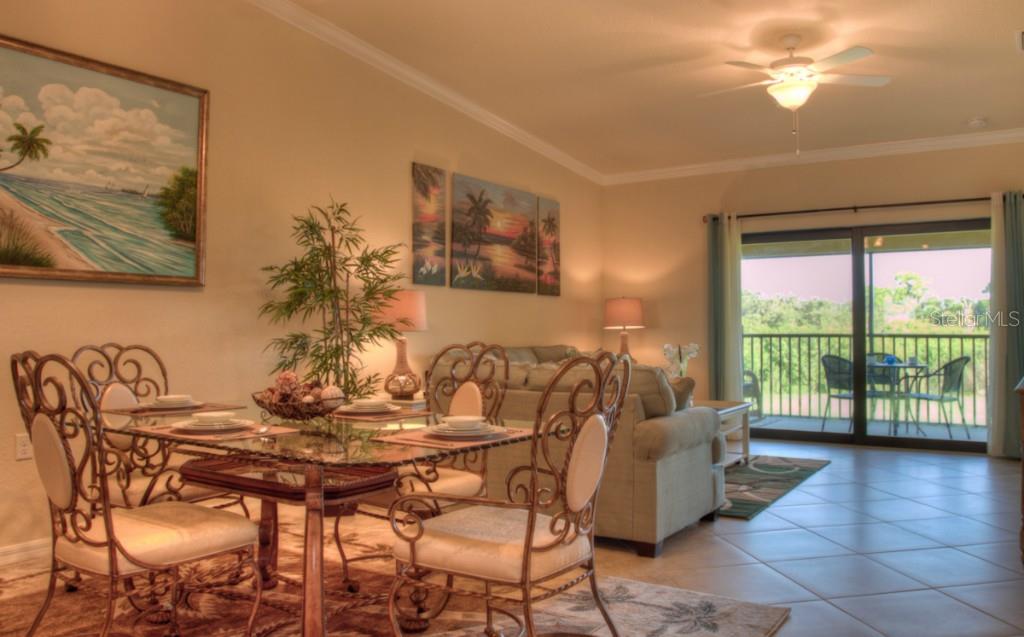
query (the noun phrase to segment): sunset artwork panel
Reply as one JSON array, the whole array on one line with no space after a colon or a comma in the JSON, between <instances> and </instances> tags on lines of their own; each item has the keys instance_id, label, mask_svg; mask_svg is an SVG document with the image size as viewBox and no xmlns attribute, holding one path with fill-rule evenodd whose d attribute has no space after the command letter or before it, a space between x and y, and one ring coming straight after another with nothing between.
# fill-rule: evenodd
<instances>
[{"instance_id":1,"label":"sunset artwork panel","mask_svg":"<svg viewBox=\"0 0 1024 637\"><path fill-rule=\"evenodd\" d=\"M204 90L6 37L0 37L0 276L191 285L203 284L205 141L208 95Z\"/></svg>"},{"instance_id":2,"label":"sunset artwork panel","mask_svg":"<svg viewBox=\"0 0 1024 637\"><path fill-rule=\"evenodd\" d=\"M453 178L452 197L452 231L451 284L453 288L537 293L538 199L535 194L455 173Z\"/></svg>"},{"instance_id":3,"label":"sunset artwork panel","mask_svg":"<svg viewBox=\"0 0 1024 637\"><path fill-rule=\"evenodd\" d=\"M538 226L539 224L538 247L538 294L550 296L560 296L560 205L556 200L540 197L539 203Z\"/></svg>"},{"instance_id":4,"label":"sunset artwork panel","mask_svg":"<svg viewBox=\"0 0 1024 637\"><path fill-rule=\"evenodd\" d=\"M412 163L413 201L413 284L444 286L447 280L445 262L447 249L446 224L446 216L447 176L444 170L424 164Z\"/></svg>"}]
</instances>

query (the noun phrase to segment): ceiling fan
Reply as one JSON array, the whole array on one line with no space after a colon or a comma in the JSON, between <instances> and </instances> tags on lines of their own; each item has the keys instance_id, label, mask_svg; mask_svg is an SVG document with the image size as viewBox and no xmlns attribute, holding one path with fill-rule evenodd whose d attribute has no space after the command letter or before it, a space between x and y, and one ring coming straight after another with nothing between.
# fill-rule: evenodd
<instances>
[{"instance_id":1,"label":"ceiling fan","mask_svg":"<svg viewBox=\"0 0 1024 637\"><path fill-rule=\"evenodd\" d=\"M741 68L759 71L769 76L766 80L703 94L698 97L707 97L754 87L765 86L769 95L781 106L795 113L793 133L798 135L797 110L804 105L820 84L841 84L863 87L875 88L887 85L891 80L890 76L870 75L847 75L830 72L835 68L864 58L873 54L872 50L862 46L854 46L818 61L808 57L795 57L794 53L802 38L796 34L786 34L781 41L788 53L787 57L776 60L765 66L745 61L730 61L725 63Z\"/></svg>"}]
</instances>

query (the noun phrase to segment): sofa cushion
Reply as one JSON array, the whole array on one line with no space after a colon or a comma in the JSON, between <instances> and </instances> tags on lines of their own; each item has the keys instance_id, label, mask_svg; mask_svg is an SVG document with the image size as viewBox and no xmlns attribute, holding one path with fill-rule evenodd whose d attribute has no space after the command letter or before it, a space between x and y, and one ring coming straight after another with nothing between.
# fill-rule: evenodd
<instances>
[{"instance_id":1,"label":"sofa cushion","mask_svg":"<svg viewBox=\"0 0 1024 637\"><path fill-rule=\"evenodd\" d=\"M505 351L510 363L522 363L535 364L539 362L533 348L529 347L506 347Z\"/></svg>"},{"instance_id":2,"label":"sofa cushion","mask_svg":"<svg viewBox=\"0 0 1024 637\"><path fill-rule=\"evenodd\" d=\"M629 393L639 395L644 406L646 417L653 417L669 415L676 411L675 396L665 373L661 368L644 365L633 365ZM543 390L551 381L561 366L555 363L544 363L531 368L526 385L528 389ZM595 376L589 367L580 366L573 369L562 378L558 385L558 389L569 390L582 379L591 379Z\"/></svg>"},{"instance_id":3,"label":"sofa cushion","mask_svg":"<svg viewBox=\"0 0 1024 637\"><path fill-rule=\"evenodd\" d=\"M695 380L690 377L676 377L669 380L674 394L676 403L676 409L685 409L690 403L695 387Z\"/></svg>"},{"instance_id":4,"label":"sofa cushion","mask_svg":"<svg viewBox=\"0 0 1024 637\"><path fill-rule=\"evenodd\" d=\"M574 347L562 345L555 345L551 346L537 346L532 348L538 362L541 363L562 361L576 355L577 351Z\"/></svg>"},{"instance_id":5,"label":"sofa cushion","mask_svg":"<svg viewBox=\"0 0 1024 637\"><path fill-rule=\"evenodd\" d=\"M638 460L655 461L660 459L703 444L712 444L719 432L720 420L718 413L713 409L705 407L694 407L667 416L651 418L636 424L634 431L634 450Z\"/></svg>"}]
</instances>

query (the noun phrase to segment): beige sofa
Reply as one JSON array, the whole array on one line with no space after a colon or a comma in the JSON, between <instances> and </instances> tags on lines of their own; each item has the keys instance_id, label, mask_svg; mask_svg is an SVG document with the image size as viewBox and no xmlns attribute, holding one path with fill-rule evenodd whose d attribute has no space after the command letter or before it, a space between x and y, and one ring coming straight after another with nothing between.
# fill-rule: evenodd
<instances>
[{"instance_id":1,"label":"beige sofa","mask_svg":"<svg viewBox=\"0 0 1024 637\"><path fill-rule=\"evenodd\" d=\"M633 541L641 555L653 557L660 553L664 539L705 517L712 516L724 504L723 439L719 432L720 422L716 411L705 408L677 409L677 396L662 369L635 364L630 390L618 426L598 501L597 536ZM558 368L558 362L577 353L574 347L563 346L506 348L510 362L508 389L500 414L505 420L534 421L541 393ZM512 468L529 463L529 445L515 445L492 450L488 459L487 486L490 496L505 494L504 478Z\"/></svg>"}]
</instances>

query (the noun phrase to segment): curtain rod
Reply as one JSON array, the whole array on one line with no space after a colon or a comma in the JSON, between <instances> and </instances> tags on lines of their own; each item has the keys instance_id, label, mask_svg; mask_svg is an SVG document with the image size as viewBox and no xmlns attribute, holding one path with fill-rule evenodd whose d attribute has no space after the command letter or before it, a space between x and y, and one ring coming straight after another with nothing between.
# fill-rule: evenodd
<instances>
[{"instance_id":1,"label":"curtain rod","mask_svg":"<svg viewBox=\"0 0 1024 637\"><path fill-rule=\"evenodd\" d=\"M963 198L892 203L859 205L837 207L766 212L744 213L733 215L740 219L803 214L826 213L844 211L851 211L855 213L866 210L911 207L965 203L972 203L990 201L991 197L971 197ZM710 215L705 215L703 219L705 223L709 220Z\"/></svg>"}]
</instances>

